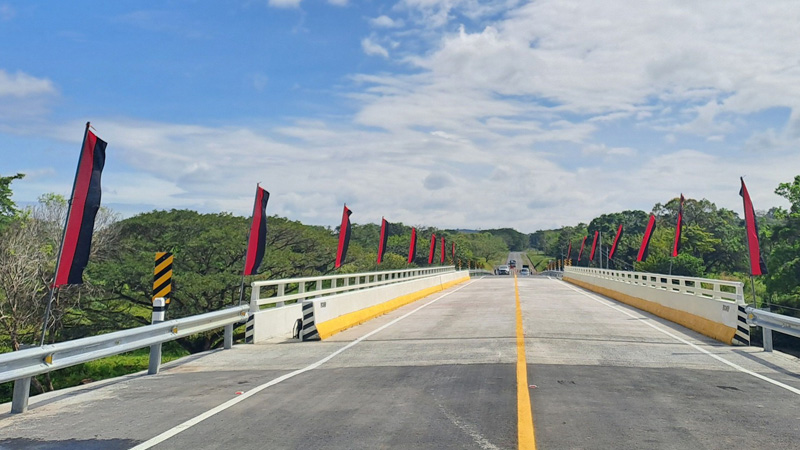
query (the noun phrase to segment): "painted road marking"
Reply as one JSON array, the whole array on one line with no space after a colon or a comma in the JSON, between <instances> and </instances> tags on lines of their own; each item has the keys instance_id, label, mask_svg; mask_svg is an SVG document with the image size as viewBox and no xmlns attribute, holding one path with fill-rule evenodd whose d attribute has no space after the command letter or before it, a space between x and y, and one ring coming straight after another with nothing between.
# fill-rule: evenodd
<instances>
[{"instance_id":1,"label":"painted road marking","mask_svg":"<svg viewBox=\"0 0 800 450\"><path fill-rule=\"evenodd\" d=\"M312 364L284 375L258 386L219 405L160 434L132 448L131 450L143 450L151 448L217 414L249 398L265 389L280 383L301 374L317 368L358 343L410 316L420 310L468 286L478 280L473 280L420 306L400 317L360 337L338 350Z\"/></svg>"},{"instance_id":2,"label":"painted road marking","mask_svg":"<svg viewBox=\"0 0 800 450\"><path fill-rule=\"evenodd\" d=\"M744 368L697 345L647 321L643 321L643 323L658 331L707 355L741 372L762 380L787 390L795 394L800 395L800 389L791 386ZM632 318L639 319L641 318L598 297L572 286L567 283L562 281L567 287L588 297L593 300L606 306L621 312Z\"/></svg>"},{"instance_id":3,"label":"painted road marking","mask_svg":"<svg viewBox=\"0 0 800 450\"><path fill-rule=\"evenodd\" d=\"M515 293L516 303L516 331L517 363L516 367L517 377L517 399L518 403L517 407L518 423L518 449L534 450L536 449L531 402L528 383L524 336L520 298L517 276L514 274Z\"/></svg>"}]
</instances>

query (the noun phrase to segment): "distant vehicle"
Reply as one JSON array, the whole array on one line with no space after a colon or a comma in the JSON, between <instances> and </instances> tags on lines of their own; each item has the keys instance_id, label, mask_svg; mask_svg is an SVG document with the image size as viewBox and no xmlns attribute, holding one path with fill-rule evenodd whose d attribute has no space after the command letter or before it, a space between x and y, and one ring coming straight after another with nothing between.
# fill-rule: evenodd
<instances>
[{"instance_id":1,"label":"distant vehicle","mask_svg":"<svg viewBox=\"0 0 800 450\"><path fill-rule=\"evenodd\" d=\"M520 275L522 276L526 276L530 275L530 272L528 268L524 268L520 271Z\"/></svg>"},{"instance_id":2,"label":"distant vehicle","mask_svg":"<svg viewBox=\"0 0 800 450\"><path fill-rule=\"evenodd\" d=\"M512 259L513 260L510 260L508 265L509 265L511 269L514 269L516 266L516 261Z\"/></svg>"},{"instance_id":3,"label":"distant vehicle","mask_svg":"<svg viewBox=\"0 0 800 450\"><path fill-rule=\"evenodd\" d=\"M497 268L497 274L500 275L509 275L510 273L510 271L509 266L505 265L502 265Z\"/></svg>"}]
</instances>

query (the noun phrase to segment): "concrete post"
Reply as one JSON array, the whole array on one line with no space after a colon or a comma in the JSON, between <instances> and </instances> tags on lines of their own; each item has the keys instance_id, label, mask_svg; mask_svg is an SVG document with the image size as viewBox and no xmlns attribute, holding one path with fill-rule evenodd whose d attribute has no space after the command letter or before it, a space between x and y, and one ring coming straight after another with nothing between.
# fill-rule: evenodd
<instances>
[{"instance_id":1,"label":"concrete post","mask_svg":"<svg viewBox=\"0 0 800 450\"><path fill-rule=\"evenodd\" d=\"M154 374L158 374L161 362L162 344L158 343L150 346L150 354L148 370L148 374L152 375ZM160 297L153 299L152 323L159 323L164 321L165 317L165 299Z\"/></svg>"},{"instance_id":2,"label":"concrete post","mask_svg":"<svg viewBox=\"0 0 800 450\"><path fill-rule=\"evenodd\" d=\"M765 352L773 352L773 341L772 330L766 327L762 327L763 339L763 347Z\"/></svg>"}]
</instances>

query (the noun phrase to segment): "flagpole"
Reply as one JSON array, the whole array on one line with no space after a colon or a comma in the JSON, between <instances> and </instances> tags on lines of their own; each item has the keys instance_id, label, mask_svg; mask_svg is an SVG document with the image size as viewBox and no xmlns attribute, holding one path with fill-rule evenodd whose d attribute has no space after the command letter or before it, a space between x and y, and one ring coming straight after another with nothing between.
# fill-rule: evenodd
<instances>
[{"instance_id":1,"label":"flagpole","mask_svg":"<svg viewBox=\"0 0 800 450\"><path fill-rule=\"evenodd\" d=\"M753 298L753 305L756 309L757 307L756 291L755 288L754 277L751 273L750 277L751 281L751 285Z\"/></svg>"},{"instance_id":2,"label":"flagpole","mask_svg":"<svg viewBox=\"0 0 800 450\"><path fill-rule=\"evenodd\" d=\"M83 140L81 146L80 154L70 198L62 232L60 248L58 254L56 266L51 286L45 313L42 330L42 334L40 342L40 347L44 345L48 323L55 291L57 290L56 281L60 267L62 258L63 247L66 235L66 231L70 215L77 180L83 155L83 151L88 135L88 131L91 123L87 121Z\"/></svg>"}]
</instances>

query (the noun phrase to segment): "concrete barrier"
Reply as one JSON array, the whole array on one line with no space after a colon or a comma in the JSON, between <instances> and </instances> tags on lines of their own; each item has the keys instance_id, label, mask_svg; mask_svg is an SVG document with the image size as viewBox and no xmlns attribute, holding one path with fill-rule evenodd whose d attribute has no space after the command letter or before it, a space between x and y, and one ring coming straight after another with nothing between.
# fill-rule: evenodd
<instances>
[{"instance_id":1,"label":"concrete barrier","mask_svg":"<svg viewBox=\"0 0 800 450\"><path fill-rule=\"evenodd\" d=\"M727 344L738 345L749 345L749 329L744 312L743 284L739 282L675 276L637 272L631 272L575 267L566 267L564 273L563 280L679 324Z\"/></svg>"},{"instance_id":2,"label":"concrete barrier","mask_svg":"<svg viewBox=\"0 0 800 450\"><path fill-rule=\"evenodd\" d=\"M465 282L470 279L468 271L457 271L416 280L384 286L361 291L350 292L330 297L310 300L313 304L313 320L320 340L325 339L339 332L389 312L400 307L455 285Z\"/></svg>"},{"instance_id":3,"label":"concrete barrier","mask_svg":"<svg viewBox=\"0 0 800 450\"><path fill-rule=\"evenodd\" d=\"M257 343L267 341L274 338L291 338L295 332L296 322L309 314L307 310L304 315L303 304L313 303L312 316L305 319L303 333L310 337L315 333L307 327L311 321L316 329L317 339L324 339L338 332L366 321L409 303L470 279L467 271L453 271L375 287L366 287L362 289L306 300L294 304L259 310L252 315L252 328L248 322L248 342Z\"/></svg>"}]
</instances>

